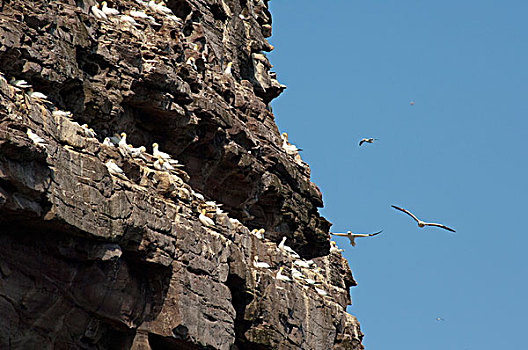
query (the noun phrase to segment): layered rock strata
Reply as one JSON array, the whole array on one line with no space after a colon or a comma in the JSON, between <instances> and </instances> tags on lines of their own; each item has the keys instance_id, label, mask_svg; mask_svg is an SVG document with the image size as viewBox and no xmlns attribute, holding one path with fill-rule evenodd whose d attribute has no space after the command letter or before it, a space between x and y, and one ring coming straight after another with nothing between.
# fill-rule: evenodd
<instances>
[{"instance_id":1,"label":"layered rock strata","mask_svg":"<svg viewBox=\"0 0 528 350\"><path fill-rule=\"evenodd\" d=\"M271 17L265 1L191 0L167 1L168 14L138 0L108 2L121 14L98 20L90 11L96 1L18 1L3 2L0 15L0 198L0 308L4 316L0 324L0 348L189 349L362 349L358 322L344 310L350 302L349 287L355 284L345 259L329 249L328 222L317 213L322 201L319 190L310 180L309 166L285 152L268 103L286 87L278 83L264 52L273 49L266 39L271 33ZM103 144L103 138L123 132L133 146L147 145L147 152L134 157L117 145ZM154 142L185 167L170 171L160 170L150 146ZM8 83L13 77L26 80L33 88L47 95L47 99L32 97L30 90ZM280 267L290 279L297 269L305 278L282 282L275 277ZM282 238L303 257L298 259L276 246ZM135 17L135 23L122 16L135 10L144 11L148 18ZM215 224L207 227L198 216L204 209ZM123 174L112 174L106 164L111 160L123 170ZM296 259L305 264L310 258L314 262L308 268L294 265ZM28 135L28 129L44 140L37 144ZM254 266L255 257L271 266L261 268ZM263 240L250 230L264 228ZM52 113L57 108L69 113Z\"/></svg>"}]
</instances>

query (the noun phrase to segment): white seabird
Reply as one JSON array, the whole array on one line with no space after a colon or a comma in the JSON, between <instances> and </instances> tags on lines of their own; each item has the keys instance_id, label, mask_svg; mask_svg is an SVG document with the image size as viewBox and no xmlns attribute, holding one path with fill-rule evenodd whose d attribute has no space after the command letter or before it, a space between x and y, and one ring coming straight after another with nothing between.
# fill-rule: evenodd
<instances>
[{"instance_id":1,"label":"white seabird","mask_svg":"<svg viewBox=\"0 0 528 350\"><path fill-rule=\"evenodd\" d=\"M197 67L195 61L196 61L194 57L189 57L186 62L186 64L191 66L194 70L197 70Z\"/></svg>"},{"instance_id":2,"label":"white seabird","mask_svg":"<svg viewBox=\"0 0 528 350\"><path fill-rule=\"evenodd\" d=\"M326 296L328 295L327 292L322 289L315 287L314 287L317 293L322 296Z\"/></svg>"},{"instance_id":3,"label":"white seabird","mask_svg":"<svg viewBox=\"0 0 528 350\"><path fill-rule=\"evenodd\" d=\"M172 165L178 167L184 166L181 164L179 164L178 160L174 159L168 154L159 150L159 146L158 143L153 143L152 146L153 152L153 156L157 158L158 156L161 157L164 161L168 162Z\"/></svg>"},{"instance_id":4,"label":"white seabird","mask_svg":"<svg viewBox=\"0 0 528 350\"><path fill-rule=\"evenodd\" d=\"M30 139L38 146L43 147L47 146L47 145L46 141L31 130L32 129L27 128L27 134Z\"/></svg>"},{"instance_id":5,"label":"white seabird","mask_svg":"<svg viewBox=\"0 0 528 350\"><path fill-rule=\"evenodd\" d=\"M119 17L119 19L121 22L125 22L128 23L133 26L139 26L139 23L135 21L135 19L128 15L123 15Z\"/></svg>"},{"instance_id":6,"label":"white seabird","mask_svg":"<svg viewBox=\"0 0 528 350\"><path fill-rule=\"evenodd\" d=\"M287 133L285 132L284 131L281 135L281 139L283 140L282 147L286 152L286 153L291 155L295 155L300 151L302 151L302 149L297 148L295 145L291 144L287 141Z\"/></svg>"},{"instance_id":7,"label":"white seabird","mask_svg":"<svg viewBox=\"0 0 528 350\"><path fill-rule=\"evenodd\" d=\"M200 222L205 226L214 227L215 225L214 221L206 215L206 210L204 209L203 208L199 216L199 218Z\"/></svg>"},{"instance_id":8,"label":"white seabird","mask_svg":"<svg viewBox=\"0 0 528 350\"><path fill-rule=\"evenodd\" d=\"M85 136L91 138L96 138L96 134L94 130L91 128L89 128L87 124L82 124L81 127Z\"/></svg>"},{"instance_id":9,"label":"white seabird","mask_svg":"<svg viewBox=\"0 0 528 350\"><path fill-rule=\"evenodd\" d=\"M359 145L360 147L363 143L367 142L365 143L373 143L374 140L379 140L375 138L364 138L360 140Z\"/></svg>"},{"instance_id":10,"label":"white seabird","mask_svg":"<svg viewBox=\"0 0 528 350\"><path fill-rule=\"evenodd\" d=\"M55 107L53 111L52 112L52 116L57 117L71 117L72 115L72 113L68 111L64 111L60 110Z\"/></svg>"},{"instance_id":11,"label":"white seabird","mask_svg":"<svg viewBox=\"0 0 528 350\"><path fill-rule=\"evenodd\" d=\"M293 281L287 276L282 274L284 268L281 266L275 277L278 280L288 282Z\"/></svg>"},{"instance_id":12,"label":"white seabird","mask_svg":"<svg viewBox=\"0 0 528 350\"><path fill-rule=\"evenodd\" d=\"M402 208L392 205L391 205L393 208L403 212L407 214L413 218L417 223L418 227L422 228L425 226L430 226L439 227L452 232L456 232L455 230L448 227L442 224L436 223L430 223L419 220L417 217L410 212Z\"/></svg>"},{"instance_id":13,"label":"white seabird","mask_svg":"<svg viewBox=\"0 0 528 350\"><path fill-rule=\"evenodd\" d=\"M94 17L97 19L106 21L108 18L104 12L99 9L99 4L97 3L91 7L91 11Z\"/></svg>"},{"instance_id":14,"label":"white seabird","mask_svg":"<svg viewBox=\"0 0 528 350\"><path fill-rule=\"evenodd\" d=\"M288 246L285 245L285 240L286 242L287 237L283 237L282 241L280 242L278 246L277 245L278 250L281 250L289 254L296 259L299 259L300 257L293 249Z\"/></svg>"},{"instance_id":15,"label":"white seabird","mask_svg":"<svg viewBox=\"0 0 528 350\"><path fill-rule=\"evenodd\" d=\"M118 146L120 150L125 154L122 155L126 155L128 153L128 149L127 140L126 141L127 134L124 132L123 131L120 135L121 137L118 143Z\"/></svg>"},{"instance_id":16,"label":"white seabird","mask_svg":"<svg viewBox=\"0 0 528 350\"><path fill-rule=\"evenodd\" d=\"M134 7L129 13L132 17L144 19L147 19L151 16L147 15L144 11L139 11Z\"/></svg>"},{"instance_id":17,"label":"white seabird","mask_svg":"<svg viewBox=\"0 0 528 350\"><path fill-rule=\"evenodd\" d=\"M33 85L28 84L27 81L26 81L22 79L18 80L14 77L12 77L9 82L9 84L18 88L24 89L33 87L31 86Z\"/></svg>"},{"instance_id":18,"label":"white seabird","mask_svg":"<svg viewBox=\"0 0 528 350\"><path fill-rule=\"evenodd\" d=\"M108 7L106 1L104 1L101 3L102 7L102 12L108 16L116 16L120 14L120 12L116 9Z\"/></svg>"},{"instance_id":19,"label":"white seabird","mask_svg":"<svg viewBox=\"0 0 528 350\"><path fill-rule=\"evenodd\" d=\"M336 243L337 242L331 241L330 244L331 244L330 249L330 253L336 252L339 253L344 251L343 249L339 249Z\"/></svg>"},{"instance_id":20,"label":"white seabird","mask_svg":"<svg viewBox=\"0 0 528 350\"><path fill-rule=\"evenodd\" d=\"M170 15L172 14L172 10L167 7L163 1L159 2L161 3L156 4L156 12L163 15Z\"/></svg>"},{"instance_id":21,"label":"white seabird","mask_svg":"<svg viewBox=\"0 0 528 350\"><path fill-rule=\"evenodd\" d=\"M109 146L110 147L114 147L114 144L112 143L110 138L109 137L105 137L104 142L103 140L103 145Z\"/></svg>"},{"instance_id":22,"label":"white seabird","mask_svg":"<svg viewBox=\"0 0 528 350\"><path fill-rule=\"evenodd\" d=\"M128 180L123 170L116 164L115 164L114 160L111 159L106 163L105 164L110 174L122 178L126 180Z\"/></svg>"},{"instance_id":23,"label":"white seabird","mask_svg":"<svg viewBox=\"0 0 528 350\"><path fill-rule=\"evenodd\" d=\"M130 144L128 144L128 151L130 155L134 158L143 158L143 153L147 152L146 151L146 147L142 146L135 148Z\"/></svg>"},{"instance_id":24,"label":"white seabird","mask_svg":"<svg viewBox=\"0 0 528 350\"><path fill-rule=\"evenodd\" d=\"M304 276L301 272L296 269L292 267L291 272L292 278L296 279L300 279L304 280L305 277Z\"/></svg>"},{"instance_id":25,"label":"white seabird","mask_svg":"<svg viewBox=\"0 0 528 350\"><path fill-rule=\"evenodd\" d=\"M158 158L154 163L154 168L161 171L169 171L174 170L174 167L171 166L169 162L164 161L160 156L156 157Z\"/></svg>"},{"instance_id":26,"label":"white seabird","mask_svg":"<svg viewBox=\"0 0 528 350\"><path fill-rule=\"evenodd\" d=\"M347 231L347 233L330 233L333 235L346 237L349 239L352 246L355 246L355 238L365 237L369 237L374 236L379 234L384 230L380 230L380 231L373 233L369 234L355 233L350 232L352 231Z\"/></svg>"},{"instance_id":27,"label":"white seabird","mask_svg":"<svg viewBox=\"0 0 528 350\"><path fill-rule=\"evenodd\" d=\"M29 88L27 94L30 97L39 100L49 102L48 97L44 94L43 93L34 91L32 88Z\"/></svg>"},{"instance_id":28,"label":"white seabird","mask_svg":"<svg viewBox=\"0 0 528 350\"><path fill-rule=\"evenodd\" d=\"M311 265L309 262L302 260L295 260L294 262L294 266L295 265L302 268L308 268L306 269L310 268L310 264Z\"/></svg>"},{"instance_id":29,"label":"white seabird","mask_svg":"<svg viewBox=\"0 0 528 350\"><path fill-rule=\"evenodd\" d=\"M264 262L259 262L258 260L258 256L255 255L253 263L253 266L256 268L260 268L269 269L270 267L270 265L268 263Z\"/></svg>"},{"instance_id":30,"label":"white seabird","mask_svg":"<svg viewBox=\"0 0 528 350\"><path fill-rule=\"evenodd\" d=\"M233 62L229 62L227 65L225 71L224 69L224 74L229 75L227 76L232 76L232 68Z\"/></svg>"}]
</instances>

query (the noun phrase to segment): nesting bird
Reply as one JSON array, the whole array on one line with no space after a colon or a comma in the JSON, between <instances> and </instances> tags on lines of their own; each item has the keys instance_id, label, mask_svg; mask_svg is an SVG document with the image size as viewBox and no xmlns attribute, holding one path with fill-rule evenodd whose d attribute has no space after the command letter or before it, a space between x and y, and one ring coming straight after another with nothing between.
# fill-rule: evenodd
<instances>
[{"instance_id":1,"label":"nesting bird","mask_svg":"<svg viewBox=\"0 0 528 350\"><path fill-rule=\"evenodd\" d=\"M224 71L224 75L225 74L229 76L232 76L232 68L233 62L229 62L226 67Z\"/></svg>"},{"instance_id":2,"label":"nesting bird","mask_svg":"<svg viewBox=\"0 0 528 350\"><path fill-rule=\"evenodd\" d=\"M96 138L96 134L94 130L91 128L89 128L87 124L82 124L81 127L85 136L91 138Z\"/></svg>"},{"instance_id":3,"label":"nesting bird","mask_svg":"<svg viewBox=\"0 0 528 350\"><path fill-rule=\"evenodd\" d=\"M38 92L35 91L31 88L29 88L27 94L30 98L35 99L46 102L50 102L45 94Z\"/></svg>"},{"instance_id":4,"label":"nesting bird","mask_svg":"<svg viewBox=\"0 0 528 350\"><path fill-rule=\"evenodd\" d=\"M405 209L392 205L393 208L403 212L410 216L417 222L418 226L418 227L422 228L426 226L430 226L439 227L452 232L456 232L455 230L446 226L442 224L436 223L430 223L419 220L417 217L410 212Z\"/></svg>"},{"instance_id":5,"label":"nesting bird","mask_svg":"<svg viewBox=\"0 0 528 350\"><path fill-rule=\"evenodd\" d=\"M215 225L214 221L206 215L206 210L204 209L203 208L199 216L199 221L205 226L210 227L214 227Z\"/></svg>"},{"instance_id":6,"label":"nesting bird","mask_svg":"<svg viewBox=\"0 0 528 350\"><path fill-rule=\"evenodd\" d=\"M270 265L268 263L264 262L259 262L258 256L255 255L253 263L253 266L256 268L270 269Z\"/></svg>"},{"instance_id":7,"label":"nesting bird","mask_svg":"<svg viewBox=\"0 0 528 350\"><path fill-rule=\"evenodd\" d=\"M286 242L287 237L283 237L282 241L281 241L277 247L277 249L285 252L289 254L296 259L299 259L300 257L293 249L288 246L285 245L285 240Z\"/></svg>"},{"instance_id":8,"label":"nesting bird","mask_svg":"<svg viewBox=\"0 0 528 350\"><path fill-rule=\"evenodd\" d=\"M38 146L43 147L47 146L47 145L46 141L31 130L32 129L27 128L27 132L26 132L29 138Z\"/></svg>"},{"instance_id":9,"label":"nesting bird","mask_svg":"<svg viewBox=\"0 0 528 350\"><path fill-rule=\"evenodd\" d=\"M294 145L289 143L287 139L287 133L285 132L284 131L281 135L281 139L283 140L282 147L286 152L286 153L291 155L295 155L300 151L302 151L303 150L298 148Z\"/></svg>"},{"instance_id":10,"label":"nesting bird","mask_svg":"<svg viewBox=\"0 0 528 350\"><path fill-rule=\"evenodd\" d=\"M275 277L278 280L288 282L293 281L287 276L282 274L283 270L283 267L281 266Z\"/></svg>"},{"instance_id":11,"label":"nesting bird","mask_svg":"<svg viewBox=\"0 0 528 350\"><path fill-rule=\"evenodd\" d=\"M347 231L347 233L330 233L333 235L346 237L349 239L352 246L355 246L355 240L356 238L367 237L375 236L381 233L384 230L380 230L380 231L373 233L369 234L355 233L350 232L352 231Z\"/></svg>"},{"instance_id":12,"label":"nesting bird","mask_svg":"<svg viewBox=\"0 0 528 350\"><path fill-rule=\"evenodd\" d=\"M33 85L28 84L27 81L26 81L22 79L18 80L14 77L12 77L9 82L9 84L18 88L24 89L33 87L31 86Z\"/></svg>"},{"instance_id":13,"label":"nesting bird","mask_svg":"<svg viewBox=\"0 0 528 350\"><path fill-rule=\"evenodd\" d=\"M102 5L102 12L107 16L115 16L119 15L120 12L116 9L108 7L106 1L104 1L100 4Z\"/></svg>"},{"instance_id":14,"label":"nesting bird","mask_svg":"<svg viewBox=\"0 0 528 350\"><path fill-rule=\"evenodd\" d=\"M108 18L104 12L98 7L100 6L97 2L95 5L91 6L91 12L93 16L97 19L105 21L109 19Z\"/></svg>"},{"instance_id":15,"label":"nesting bird","mask_svg":"<svg viewBox=\"0 0 528 350\"><path fill-rule=\"evenodd\" d=\"M116 164L115 164L114 160L111 159L106 163L105 164L108 170L111 175L114 175L123 179L128 180L123 170Z\"/></svg>"},{"instance_id":16,"label":"nesting bird","mask_svg":"<svg viewBox=\"0 0 528 350\"><path fill-rule=\"evenodd\" d=\"M375 138L364 138L360 140L359 145L360 147L363 143L367 142L365 143L373 143L374 140L379 140Z\"/></svg>"}]
</instances>

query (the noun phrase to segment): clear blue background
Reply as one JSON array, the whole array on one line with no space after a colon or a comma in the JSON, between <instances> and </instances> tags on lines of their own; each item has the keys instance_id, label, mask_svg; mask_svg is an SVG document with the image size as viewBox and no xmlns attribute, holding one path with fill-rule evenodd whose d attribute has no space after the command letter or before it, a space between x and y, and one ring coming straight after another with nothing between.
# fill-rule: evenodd
<instances>
[{"instance_id":1,"label":"clear blue background","mask_svg":"<svg viewBox=\"0 0 528 350\"><path fill-rule=\"evenodd\" d=\"M365 232L383 229L383 234L370 239L358 239L356 248L351 247L346 239L334 238L342 248L359 286L351 290L353 304L348 310L360 320L366 350L526 349L526 332L528 309L528 233L524 221L527 215L528 151L528 1L454 0L433 1L413 0L374 1L366 0L272 0L270 5L274 23L271 41L276 50L269 56L280 81L289 87L272 105L280 131L287 131L291 142L304 149L301 157L311 165L312 179L321 189L325 204L322 214L335 224L331 230ZM440 222L457 229L456 235L438 228L419 229L409 216L390 208L391 203L406 208L424 220ZM361 137L379 137L379 142L358 147Z\"/></svg>"}]
</instances>

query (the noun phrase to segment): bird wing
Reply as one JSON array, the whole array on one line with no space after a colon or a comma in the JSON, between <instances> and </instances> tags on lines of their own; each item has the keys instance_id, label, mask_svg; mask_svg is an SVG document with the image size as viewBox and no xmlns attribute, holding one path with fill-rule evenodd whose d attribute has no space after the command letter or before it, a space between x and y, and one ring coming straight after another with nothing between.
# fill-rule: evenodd
<instances>
[{"instance_id":1,"label":"bird wing","mask_svg":"<svg viewBox=\"0 0 528 350\"><path fill-rule=\"evenodd\" d=\"M363 138L359 143L359 146L361 146L365 141Z\"/></svg>"},{"instance_id":2,"label":"bird wing","mask_svg":"<svg viewBox=\"0 0 528 350\"><path fill-rule=\"evenodd\" d=\"M380 230L380 231L374 233L366 234L353 234L353 236L358 237L369 237L374 236L379 234L384 230Z\"/></svg>"},{"instance_id":3,"label":"bird wing","mask_svg":"<svg viewBox=\"0 0 528 350\"><path fill-rule=\"evenodd\" d=\"M456 232L455 230L448 227L444 225L436 223L425 223L425 225L430 226L432 226L439 227L452 232Z\"/></svg>"},{"instance_id":4,"label":"bird wing","mask_svg":"<svg viewBox=\"0 0 528 350\"><path fill-rule=\"evenodd\" d=\"M351 234L345 233L330 233L333 235L347 237Z\"/></svg>"},{"instance_id":5,"label":"bird wing","mask_svg":"<svg viewBox=\"0 0 528 350\"><path fill-rule=\"evenodd\" d=\"M405 213L412 217L416 222L419 222L419 219L411 213L408 211L402 208L392 205L391 205L392 207Z\"/></svg>"}]
</instances>

